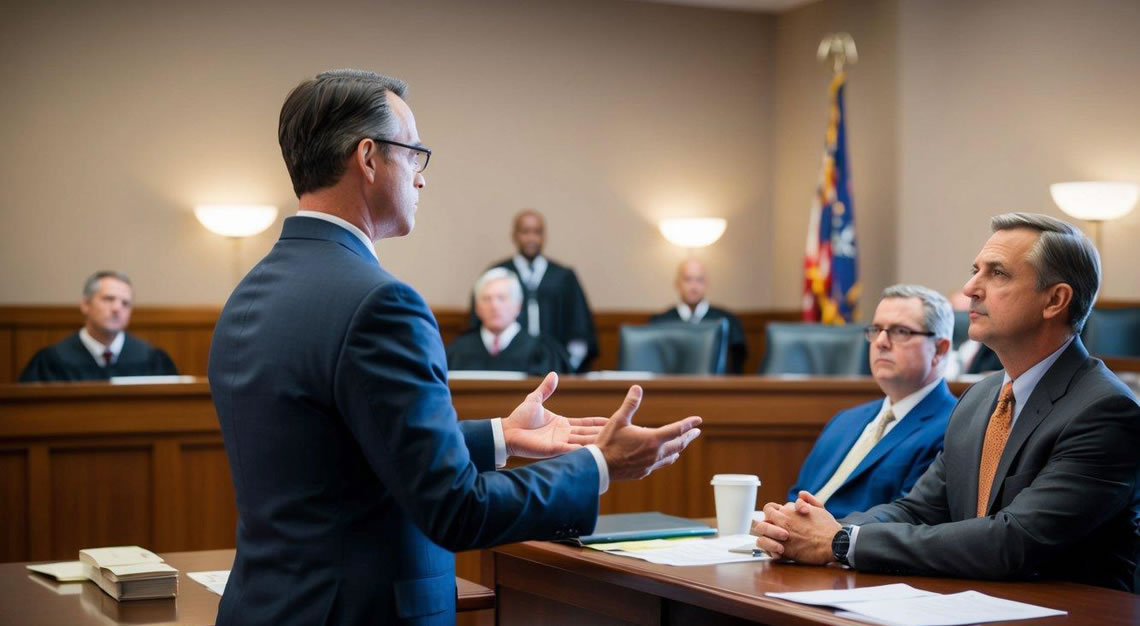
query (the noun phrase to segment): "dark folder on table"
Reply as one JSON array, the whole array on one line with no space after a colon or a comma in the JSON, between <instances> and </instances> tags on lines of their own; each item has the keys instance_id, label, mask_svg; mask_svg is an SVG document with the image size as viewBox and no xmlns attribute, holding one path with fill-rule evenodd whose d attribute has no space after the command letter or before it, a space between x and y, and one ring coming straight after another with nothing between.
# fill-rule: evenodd
<instances>
[{"instance_id":1,"label":"dark folder on table","mask_svg":"<svg viewBox=\"0 0 1140 626\"><path fill-rule=\"evenodd\" d=\"M578 537L573 543L584 545L613 542L715 535L716 529L698 521L664 514L657 512L600 515L592 535Z\"/></svg>"}]
</instances>

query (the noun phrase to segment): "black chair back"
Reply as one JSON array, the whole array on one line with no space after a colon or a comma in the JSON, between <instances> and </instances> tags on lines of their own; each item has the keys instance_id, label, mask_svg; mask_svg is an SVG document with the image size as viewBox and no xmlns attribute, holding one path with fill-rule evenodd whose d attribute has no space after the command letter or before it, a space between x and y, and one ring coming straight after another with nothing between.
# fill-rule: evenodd
<instances>
[{"instance_id":1,"label":"black chair back","mask_svg":"<svg viewBox=\"0 0 1140 626\"><path fill-rule=\"evenodd\" d=\"M1092 310L1082 333L1082 338L1090 354L1101 356L1140 357L1140 307L1134 308L1106 309L1096 308Z\"/></svg>"},{"instance_id":2,"label":"black chair back","mask_svg":"<svg viewBox=\"0 0 1140 626\"><path fill-rule=\"evenodd\" d=\"M785 323L773 322L768 324L766 332L767 348L759 373L763 375L796 374L827 376L853 376L870 375L869 358L869 346L862 327L853 325L836 326L810 323Z\"/></svg>"},{"instance_id":3,"label":"black chair back","mask_svg":"<svg viewBox=\"0 0 1140 626\"><path fill-rule=\"evenodd\" d=\"M728 323L725 318L720 320L697 323L679 322L658 323L645 326L621 325L620 332L619 369L626 371L646 371L663 374L680 374L699 375L724 374L726 370L727 352Z\"/></svg>"},{"instance_id":4,"label":"black chair back","mask_svg":"<svg viewBox=\"0 0 1140 626\"><path fill-rule=\"evenodd\" d=\"M968 339L969 315L969 311L954 311L954 326L952 336L952 348L957 350L962 343Z\"/></svg>"}]
</instances>

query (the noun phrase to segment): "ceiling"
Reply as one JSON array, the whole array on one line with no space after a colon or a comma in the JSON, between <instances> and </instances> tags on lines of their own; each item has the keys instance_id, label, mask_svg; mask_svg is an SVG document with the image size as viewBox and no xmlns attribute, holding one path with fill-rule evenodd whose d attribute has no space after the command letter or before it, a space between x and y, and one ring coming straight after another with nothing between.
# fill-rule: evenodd
<instances>
[{"instance_id":1,"label":"ceiling","mask_svg":"<svg viewBox=\"0 0 1140 626\"><path fill-rule=\"evenodd\" d=\"M813 3L818 0L638 0L644 2L652 2L664 4L682 5L716 9L723 9L762 13L778 13L801 6Z\"/></svg>"}]
</instances>

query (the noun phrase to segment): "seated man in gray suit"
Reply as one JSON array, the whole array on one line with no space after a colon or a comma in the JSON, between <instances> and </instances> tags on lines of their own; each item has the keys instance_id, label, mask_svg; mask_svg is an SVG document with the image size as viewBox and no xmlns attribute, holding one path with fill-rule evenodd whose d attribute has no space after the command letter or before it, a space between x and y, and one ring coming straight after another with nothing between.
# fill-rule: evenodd
<instances>
[{"instance_id":1,"label":"seated man in gray suit","mask_svg":"<svg viewBox=\"0 0 1140 626\"><path fill-rule=\"evenodd\" d=\"M777 557L808 564L836 562L864 571L995 579L1056 579L1133 591L1140 545L1140 496L1137 485L1140 457L1140 406L1130 391L1097 358L1090 357L1078 336L1100 287L1100 260L1092 243L1074 226L1044 215L1013 213L992 218L993 233L974 261L974 274L964 288L971 300L969 337L992 347L1005 369L967 389L951 416L943 451L906 497L836 520L805 490L794 503L765 505L766 520L753 526L759 547Z\"/></svg>"}]
</instances>

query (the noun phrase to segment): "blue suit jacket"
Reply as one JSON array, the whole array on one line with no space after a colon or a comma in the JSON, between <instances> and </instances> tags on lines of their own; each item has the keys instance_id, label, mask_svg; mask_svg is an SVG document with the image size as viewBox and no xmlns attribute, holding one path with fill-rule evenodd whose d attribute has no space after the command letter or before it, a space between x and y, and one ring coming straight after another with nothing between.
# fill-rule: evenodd
<instances>
[{"instance_id":1,"label":"blue suit jacket","mask_svg":"<svg viewBox=\"0 0 1140 626\"><path fill-rule=\"evenodd\" d=\"M942 449L945 432L956 401L944 379L876 444L846 480L826 502L826 508L837 518L900 498L908 492ZM795 485L789 491L789 501L795 500L800 489L815 493L826 484L865 428L877 415L884 401L878 400L840 412L828 422L804 463Z\"/></svg>"},{"instance_id":2,"label":"blue suit jacket","mask_svg":"<svg viewBox=\"0 0 1140 626\"><path fill-rule=\"evenodd\" d=\"M210 351L209 378L233 478L239 515L236 558L219 610L217 624L453 624L455 617L454 552L521 540L561 538L591 532L597 517L599 472L587 449L515 470L496 472L490 422L457 422L447 385L446 360L435 319L419 294L384 271L359 239L337 225L313 218L290 217L273 249L238 285L219 317Z\"/></svg>"}]
</instances>

